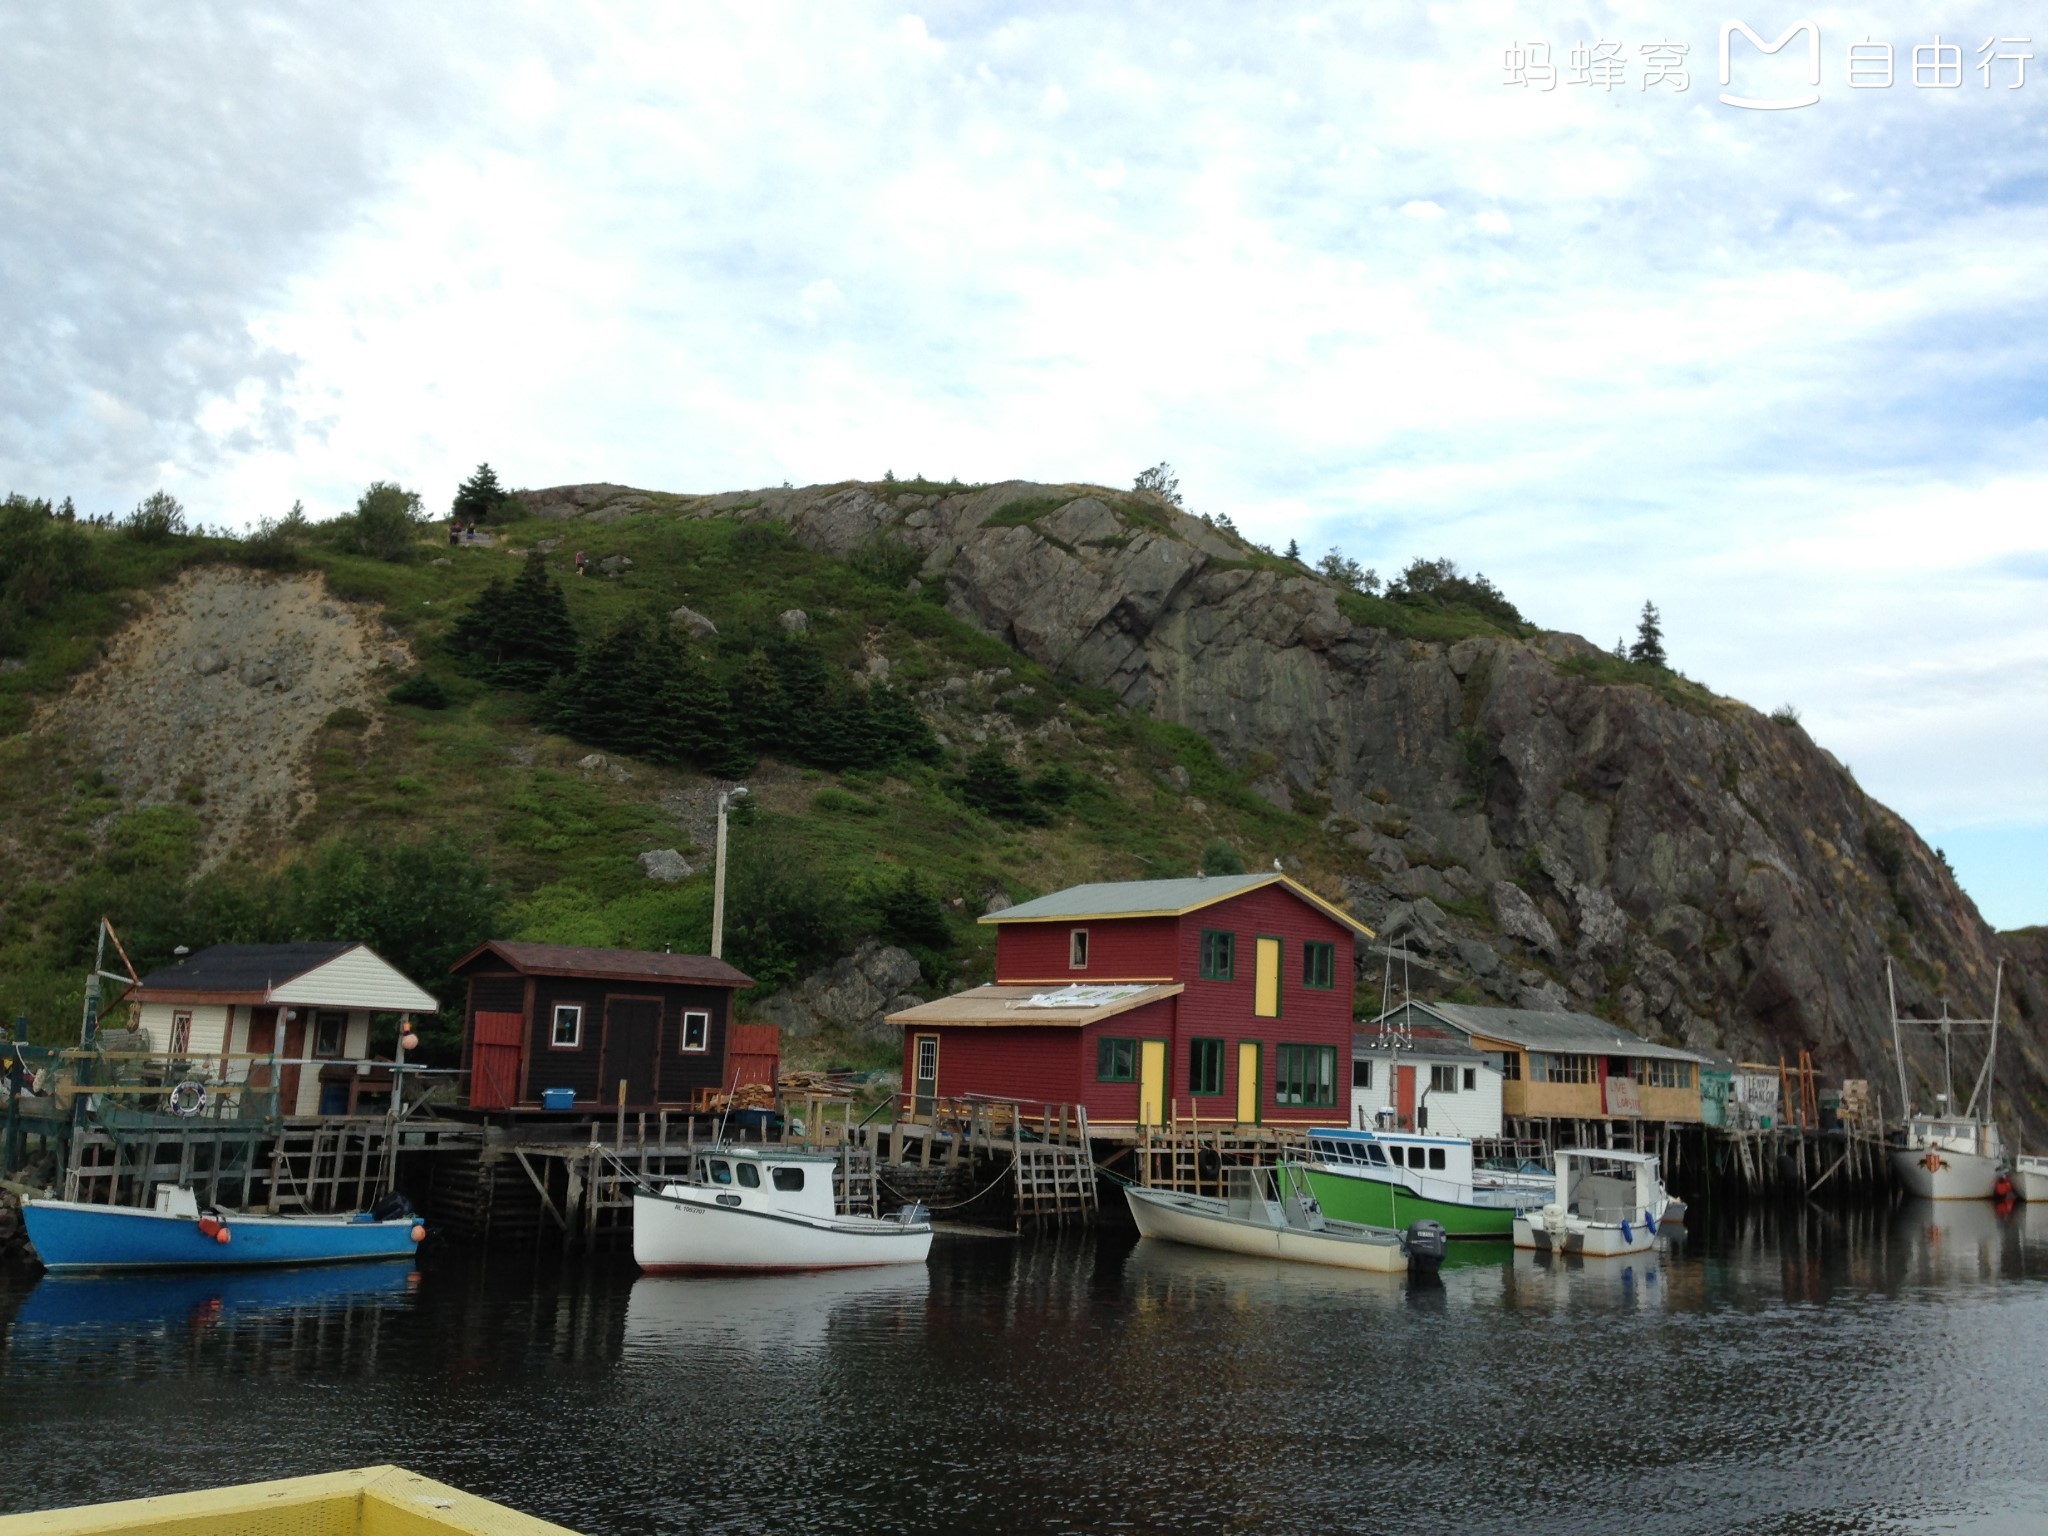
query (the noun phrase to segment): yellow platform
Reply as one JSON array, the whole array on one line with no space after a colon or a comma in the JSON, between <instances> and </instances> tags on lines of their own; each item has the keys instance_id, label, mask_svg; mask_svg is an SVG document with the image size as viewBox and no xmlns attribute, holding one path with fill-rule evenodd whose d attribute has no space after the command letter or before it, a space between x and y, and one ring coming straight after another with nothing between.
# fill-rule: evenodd
<instances>
[{"instance_id":1,"label":"yellow platform","mask_svg":"<svg viewBox=\"0 0 2048 1536\"><path fill-rule=\"evenodd\" d=\"M578 1536L566 1527L521 1514L394 1466L377 1467L20 1515L0 1516L0 1536L238 1536L552 1536Z\"/></svg>"}]
</instances>

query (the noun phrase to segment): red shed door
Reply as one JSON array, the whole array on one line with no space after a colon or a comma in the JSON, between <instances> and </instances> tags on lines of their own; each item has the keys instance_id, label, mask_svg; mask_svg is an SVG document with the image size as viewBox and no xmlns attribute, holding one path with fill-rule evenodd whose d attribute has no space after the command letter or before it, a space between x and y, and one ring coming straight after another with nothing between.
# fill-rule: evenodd
<instances>
[{"instance_id":1,"label":"red shed door","mask_svg":"<svg viewBox=\"0 0 2048 1536\"><path fill-rule=\"evenodd\" d=\"M472 1107L483 1109L511 1108L516 1099L525 1017L519 1012L479 1012L475 1015L472 1036L472 1073L470 1099Z\"/></svg>"},{"instance_id":2,"label":"red shed door","mask_svg":"<svg viewBox=\"0 0 2048 1536\"><path fill-rule=\"evenodd\" d=\"M1411 1066L1396 1067L1396 1091L1395 1104L1398 1126L1402 1129L1414 1129L1416 1069Z\"/></svg>"}]
</instances>

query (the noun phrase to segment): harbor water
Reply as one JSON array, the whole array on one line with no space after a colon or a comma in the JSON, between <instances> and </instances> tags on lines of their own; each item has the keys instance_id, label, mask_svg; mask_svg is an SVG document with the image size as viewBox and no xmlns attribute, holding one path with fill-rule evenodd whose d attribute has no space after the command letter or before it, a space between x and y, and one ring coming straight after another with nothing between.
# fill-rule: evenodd
<instances>
[{"instance_id":1,"label":"harbor water","mask_svg":"<svg viewBox=\"0 0 2048 1536\"><path fill-rule=\"evenodd\" d=\"M2048 1523L2048 1210L1909 1204L1891 1212L1755 1214L1631 1261L1552 1261L1494 1246L1456 1253L1440 1277L1373 1277L1162 1247L1119 1232L941 1242L928 1268L750 1279L640 1279L628 1263L559 1264L518 1254L427 1253L420 1264L251 1276L69 1279L0 1275L0 1512L394 1462L586 1532L1920 1532L2039 1533Z\"/></svg>"}]
</instances>

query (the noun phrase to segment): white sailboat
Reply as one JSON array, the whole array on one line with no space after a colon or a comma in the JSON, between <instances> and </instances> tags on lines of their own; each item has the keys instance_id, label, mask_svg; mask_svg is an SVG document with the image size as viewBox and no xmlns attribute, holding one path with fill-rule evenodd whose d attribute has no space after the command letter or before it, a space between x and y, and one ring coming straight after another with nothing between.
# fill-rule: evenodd
<instances>
[{"instance_id":1,"label":"white sailboat","mask_svg":"<svg viewBox=\"0 0 2048 1536\"><path fill-rule=\"evenodd\" d=\"M1991 1120L1992 1087L2002 986L2002 961L1994 983L1994 1005L1989 1019L1952 1018L1945 1000L1939 1019L1905 1019L1899 1015L1891 967L1887 968L1901 1104L1908 1109L1902 1141L1890 1150L1895 1175L1909 1195L1930 1200L1984 1200L1992 1198L2000 1177L2003 1151L1998 1127ZM1942 1046L1945 1090L1936 1096L1942 1112L1930 1115L1917 1112L1909 1086L1902 1038L1907 1026L1938 1033ZM1961 1112L1954 1114L1954 1038L1959 1034L1989 1033L1983 1059Z\"/></svg>"}]
</instances>

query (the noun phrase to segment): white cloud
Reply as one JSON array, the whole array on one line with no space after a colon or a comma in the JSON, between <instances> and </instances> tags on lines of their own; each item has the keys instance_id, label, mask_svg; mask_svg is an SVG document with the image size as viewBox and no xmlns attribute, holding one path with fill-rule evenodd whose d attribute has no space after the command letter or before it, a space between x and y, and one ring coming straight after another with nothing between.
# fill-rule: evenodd
<instances>
[{"instance_id":1,"label":"white cloud","mask_svg":"<svg viewBox=\"0 0 2048 1536\"><path fill-rule=\"evenodd\" d=\"M1739 113L1714 102L1714 24L1700 23L1689 94L1503 88L1499 48L1512 38L1576 41L1578 14L1509 9L1274 14L1256 28L1220 3L1179 7L1167 40L1152 16L1068 4L1018 13L626 4L561 13L308 9L229 29L172 16L115 25L80 7L31 13L0 63L16 130L1 188L0 476L11 486L125 508L161 479L210 521L346 506L373 475L402 477L439 502L481 457L524 484L595 478L703 489L882 472L1120 480L1171 457L1196 502L1275 542L1340 543L1381 570L1441 552L1488 571L1537 619L1608 640L1656 596L1687 670L1765 706L1791 698L1875 793L1916 816L2048 822L2047 758L2032 722L2047 615L2035 508L2048 484L2048 340L2032 325L2048 244L2048 160L2033 92L1842 92L1799 114ZM1928 18L1906 7L1822 14L1825 38L1920 36ZM1599 25L1634 42L1684 32L1671 14L1623 9ZM2004 36L2011 13L1974 4L1954 28Z\"/></svg>"}]
</instances>

